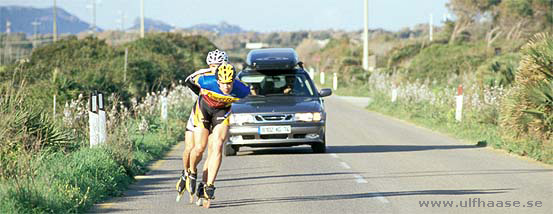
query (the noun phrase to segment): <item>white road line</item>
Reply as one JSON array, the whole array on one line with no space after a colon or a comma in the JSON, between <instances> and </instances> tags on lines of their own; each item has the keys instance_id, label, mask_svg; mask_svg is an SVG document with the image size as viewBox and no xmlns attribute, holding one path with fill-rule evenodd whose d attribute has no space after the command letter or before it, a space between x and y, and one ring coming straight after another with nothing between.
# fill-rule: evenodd
<instances>
[{"instance_id":1,"label":"white road line","mask_svg":"<svg viewBox=\"0 0 553 214\"><path fill-rule=\"evenodd\" d=\"M329 155L334 158L338 158L338 155L334 153L330 153Z\"/></svg>"},{"instance_id":2,"label":"white road line","mask_svg":"<svg viewBox=\"0 0 553 214\"><path fill-rule=\"evenodd\" d=\"M348 164L344 162L340 162L340 163L342 166L343 167L346 169L351 169L351 168Z\"/></svg>"},{"instance_id":3,"label":"white road line","mask_svg":"<svg viewBox=\"0 0 553 214\"><path fill-rule=\"evenodd\" d=\"M354 175L355 179L356 177L356 182L359 183L368 183L368 181L364 179L361 175Z\"/></svg>"},{"instance_id":4,"label":"white road line","mask_svg":"<svg viewBox=\"0 0 553 214\"><path fill-rule=\"evenodd\" d=\"M389 203L389 202L385 197L381 196L377 196L376 199L377 199L383 203Z\"/></svg>"}]
</instances>

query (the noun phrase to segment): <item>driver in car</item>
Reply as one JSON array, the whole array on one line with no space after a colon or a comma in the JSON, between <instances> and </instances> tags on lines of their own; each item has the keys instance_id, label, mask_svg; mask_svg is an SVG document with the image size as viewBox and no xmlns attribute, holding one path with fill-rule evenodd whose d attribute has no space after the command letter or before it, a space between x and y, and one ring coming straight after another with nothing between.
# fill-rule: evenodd
<instances>
[{"instance_id":1,"label":"driver in car","mask_svg":"<svg viewBox=\"0 0 553 214\"><path fill-rule=\"evenodd\" d=\"M287 95L291 94L294 88L294 84L296 79L295 76L285 76L286 85L282 88L282 92Z\"/></svg>"}]
</instances>

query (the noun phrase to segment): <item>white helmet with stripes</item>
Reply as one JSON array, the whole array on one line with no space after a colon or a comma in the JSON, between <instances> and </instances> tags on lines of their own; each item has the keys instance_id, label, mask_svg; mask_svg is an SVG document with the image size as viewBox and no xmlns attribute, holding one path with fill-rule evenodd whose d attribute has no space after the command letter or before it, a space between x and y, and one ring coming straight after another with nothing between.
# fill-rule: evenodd
<instances>
[{"instance_id":1,"label":"white helmet with stripes","mask_svg":"<svg viewBox=\"0 0 553 214\"><path fill-rule=\"evenodd\" d=\"M208 65L213 64L218 64L227 63L228 61L228 57L226 53L226 52L216 49L216 50L209 52L206 59L206 62Z\"/></svg>"}]
</instances>

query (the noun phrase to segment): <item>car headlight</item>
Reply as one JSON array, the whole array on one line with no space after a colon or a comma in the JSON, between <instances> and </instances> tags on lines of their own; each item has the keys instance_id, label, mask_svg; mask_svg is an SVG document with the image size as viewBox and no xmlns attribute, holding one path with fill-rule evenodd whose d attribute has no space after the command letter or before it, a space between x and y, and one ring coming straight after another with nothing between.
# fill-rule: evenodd
<instances>
[{"instance_id":1,"label":"car headlight","mask_svg":"<svg viewBox=\"0 0 553 214\"><path fill-rule=\"evenodd\" d=\"M312 113L296 113L295 115L295 119L296 121L313 122L317 122L321 120L322 118L321 113L319 112L314 112Z\"/></svg>"},{"instance_id":2,"label":"car headlight","mask_svg":"<svg viewBox=\"0 0 553 214\"><path fill-rule=\"evenodd\" d=\"M248 114L231 114L230 117L230 123L232 124L236 124L241 125L244 123L252 123L254 122L254 118L252 115Z\"/></svg>"}]
</instances>

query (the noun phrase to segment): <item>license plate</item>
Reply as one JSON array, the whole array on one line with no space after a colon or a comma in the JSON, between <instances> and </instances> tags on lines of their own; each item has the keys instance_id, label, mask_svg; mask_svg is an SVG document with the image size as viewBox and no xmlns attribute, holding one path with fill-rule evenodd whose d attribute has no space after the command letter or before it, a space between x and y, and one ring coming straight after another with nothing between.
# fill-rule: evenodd
<instances>
[{"instance_id":1,"label":"license plate","mask_svg":"<svg viewBox=\"0 0 553 214\"><path fill-rule=\"evenodd\" d=\"M261 134L287 134L291 133L291 126L260 126L258 130L258 133Z\"/></svg>"}]
</instances>

